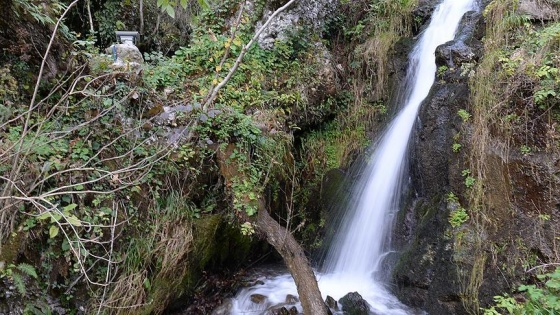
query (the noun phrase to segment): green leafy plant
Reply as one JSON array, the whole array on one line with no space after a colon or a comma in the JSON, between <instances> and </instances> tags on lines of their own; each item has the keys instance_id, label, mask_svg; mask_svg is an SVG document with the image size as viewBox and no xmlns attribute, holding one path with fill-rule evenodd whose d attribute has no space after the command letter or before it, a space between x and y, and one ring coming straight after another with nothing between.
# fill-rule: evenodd
<instances>
[{"instance_id":1,"label":"green leafy plant","mask_svg":"<svg viewBox=\"0 0 560 315\"><path fill-rule=\"evenodd\" d=\"M560 311L560 268L555 268L557 269L553 272L536 276L541 282L538 284L524 285L518 286L518 291L524 293L526 300L519 300L506 294L494 297L495 305L484 310L484 315L491 315L508 314L516 315L529 314L558 314Z\"/></svg>"},{"instance_id":2,"label":"green leafy plant","mask_svg":"<svg viewBox=\"0 0 560 315\"><path fill-rule=\"evenodd\" d=\"M47 302L43 300L35 300L37 301L30 302L26 304L23 315L49 315L53 314L51 308Z\"/></svg>"},{"instance_id":3,"label":"green leafy plant","mask_svg":"<svg viewBox=\"0 0 560 315\"><path fill-rule=\"evenodd\" d=\"M452 226L453 227L459 227L469 219L469 217L465 209L461 207L459 207L459 208L451 212L449 218L449 222Z\"/></svg>"},{"instance_id":4,"label":"green leafy plant","mask_svg":"<svg viewBox=\"0 0 560 315\"><path fill-rule=\"evenodd\" d=\"M531 153L531 151L532 151L530 147L526 145L522 145L520 149L521 153L525 155Z\"/></svg>"},{"instance_id":5,"label":"green leafy plant","mask_svg":"<svg viewBox=\"0 0 560 315\"><path fill-rule=\"evenodd\" d=\"M171 18L175 18L175 8L179 5L183 8L187 8L188 4L189 4L189 0L178 0L180 1L172 0L157 0L157 5L161 10L163 12L167 13ZM209 6L208 2L205 0L197 0L198 5L202 8L207 9Z\"/></svg>"},{"instance_id":6,"label":"green leafy plant","mask_svg":"<svg viewBox=\"0 0 560 315\"><path fill-rule=\"evenodd\" d=\"M452 209L449 215L449 222L452 227L456 228L460 226L467 221L469 217L466 211L459 202L459 198L452 192L449 192L447 196L448 208Z\"/></svg>"},{"instance_id":7,"label":"green leafy plant","mask_svg":"<svg viewBox=\"0 0 560 315\"><path fill-rule=\"evenodd\" d=\"M462 175L465 179L464 183L467 188L471 188L474 184L475 182L475 178L471 176L471 171L467 169L466 169L462 171Z\"/></svg>"},{"instance_id":8,"label":"green leafy plant","mask_svg":"<svg viewBox=\"0 0 560 315\"><path fill-rule=\"evenodd\" d=\"M546 89L540 89L534 92L534 100L536 104L540 106L544 106L545 105L545 101L550 97L556 97L556 95L557 95L555 90L550 88Z\"/></svg>"},{"instance_id":9,"label":"green leafy plant","mask_svg":"<svg viewBox=\"0 0 560 315\"><path fill-rule=\"evenodd\" d=\"M467 122L471 118L471 114L467 111L464 109L460 109L457 114L462 118L463 122Z\"/></svg>"},{"instance_id":10,"label":"green leafy plant","mask_svg":"<svg viewBox=\"0 0 560 315\"><path fill-rule=\"evenodd\" d=\"M123 1L110 0L103 3L103 8L95 13L95 17L97 21L98 25L98 29L96 34L102 46L106 47L115 42L115 31L119 30L119 25L122 30L124 27L124 23L118 19L121 15L121 10L123 7Z\"/></svg>"},{"instance_id":11,"label":"green leafy plant","mask_svg":"<svg viewBox=\"0 0 560 315\"><path fill-rule=\"evenodd\" d=\"M453 143L452 146L452 150L454 153L458 153L460 150L462 146L461 144L457 143Z\"/></svg>"},{"instance_id":12,"label":"green leafy plant","mask_svg":"<svg viewBox=\"0 0 560 315\"><path fill-rule=\"evenodd\" d=\"M38 276L36 270L32 265L25 263L20 263L16 265L11 264L2 272L2 276L6 277L13 281L14 285L20 294L25 295L27 291L25 281L23 276L28 276L38 280Z\"/></svg>"},{"instance_id":13,"label":"green leafy plant","mask_svg":"<svg viewBox=\"0 0 560 315\"><path fill-rule=\"evenodd\" d=\"M437 70L437 77L443 77L443 76L449 69L450 68L445 65L441 65L443 66L439 66Z\"/></svg>"},{"instance_id":14,"label":"green leafy plant","mask_svg":"<svg viewBox=\"0 0 560 315\"><path fill-rule=\"evenodd\" d=\"M254 226L249 222L246 222L241 225L241 231L243 235L245 235L249 236L254 234L255 232Z\"/></svg>"}]
</instances>

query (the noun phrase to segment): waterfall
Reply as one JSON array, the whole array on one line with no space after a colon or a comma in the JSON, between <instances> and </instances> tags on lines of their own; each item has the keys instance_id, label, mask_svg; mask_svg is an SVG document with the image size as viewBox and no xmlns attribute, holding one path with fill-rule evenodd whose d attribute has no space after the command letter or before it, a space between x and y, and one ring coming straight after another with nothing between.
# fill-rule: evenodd
<instances>
[{"instance_id":1,"label":"waterfall","mask_svg":"<svg viewBox=\"0 0 560 315\"><path fill-rule=\"evenodd\" d=\"M370 305L371 310L377 314L412 314L410 310L389 293L382 282L375 278L376 273L381 272L380 268L386 249L384 243L391 233L395 214L398 210L406 164L408 144L421 103L427 97L434 82L436 73L435 52L437 46L453 40L461 19L466 12L476 9L475 0L444 0L435 10L429 25L423 33L411 54L405 89L406 93L406 101L401 110L387 128L377 143L374 152L353 193L354 202L350 205L333 244L329 251L324 268L325 272L317 274L323 298L329 295L337 299L349 292L358 291ZM295 285L289 275L285 274L264 280L264 284L245 289L233 300L232 314L264 314L269 306L285 303L286 294L297 294ZM257 293L266 296L269 302L265 305L256 305L250 301L252 295Z\"/></svg>"},{"instance_id":2,"label":"waterfall","mask_svg":"<svg viewBox=\"0 0 560 315\"><path fill-rule=\"evenodd\" d=\"M358 196L350 207L327 258L325 268L328 273L340 273L362 277L378 271L384 250L383 242L391 232L393 218L398 208L398 201L401 194L403 175L405 171L407 147L420 105L427 96L435 80L436 66L434 53L437 47L453 39L461 18L466 12L474 9L473 0L445 0L435 11L428 27L423 34L411 54L406 87L408 93L404 107L387 128L377 144L370 162L363 173L361 181L357 186L354 193Z\"/></svg>"}]
</instances>

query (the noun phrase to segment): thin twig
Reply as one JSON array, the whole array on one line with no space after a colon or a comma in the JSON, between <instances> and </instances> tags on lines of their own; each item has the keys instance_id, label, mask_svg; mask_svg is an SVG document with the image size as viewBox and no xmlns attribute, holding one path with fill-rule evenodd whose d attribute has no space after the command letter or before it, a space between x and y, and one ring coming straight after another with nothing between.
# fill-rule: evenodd
<instances>
[{"instance_id":1,"label":"thin twig","mask_svg":"<svg viewBox=\"0 0 560 315\"><path fill-rule=\"evenodd\" d=\"M526 273L528 273L540 268L547 268L553 266L560 266L560 263L548 263L546 264L542 264L534 267L527 270Z\"/></svg>"}]
</instances>

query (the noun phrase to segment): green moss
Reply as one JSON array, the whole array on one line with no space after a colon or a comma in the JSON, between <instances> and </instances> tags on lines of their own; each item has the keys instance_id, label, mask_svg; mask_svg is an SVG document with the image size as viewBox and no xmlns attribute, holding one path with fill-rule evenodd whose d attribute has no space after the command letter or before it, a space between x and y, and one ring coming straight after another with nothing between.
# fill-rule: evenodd
<instances>
[{"instance_id":1,"label":"green moss","mask_svg":"<svg viewBox=\"0 0 560 315\"><path fill-rule=\"evenodd\" d=\"M19 233L13 233L6 243L1 245L0 262L4 262L6 264L15 263L18 255L20 251L20 248L24 248L24 244L21 243L26 241L25 240L26 233L21 232Z\"/></svg>"},{"instance_id":2,"label":"green moss","mask_svg":"<svg viewBox=\"0 0 560 315\"><path fill-rule=\"evenodd\" d=\"M193 221L194 247L194 251L190 258L193 270L197 271L218 269L227 266L239 264L245 262L250 253L254 243L251 237L243 235L237 227L229 223L223 215L209 215Z\"/></svg>"}]
</instances>

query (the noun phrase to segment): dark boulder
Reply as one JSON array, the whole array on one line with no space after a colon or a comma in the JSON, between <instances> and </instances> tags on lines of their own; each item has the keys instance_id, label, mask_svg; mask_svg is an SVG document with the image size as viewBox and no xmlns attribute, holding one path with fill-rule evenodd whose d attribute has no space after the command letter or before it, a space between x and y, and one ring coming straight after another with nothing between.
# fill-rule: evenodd
<instances>
[{"instance_id":1,"label":"dark boulder","mask_svg":"<svg viewBox=\"0 0 560 315\"><path fill-rule=\"evenodd\" d=\"M481 56L482 45L476 38L478 28L476 27L482 17L480 13L476 12L468 12L461 22L459 29L461 30L454 40L439 46L436 50L436 63L439 65L444 65L453 68L461 66L463 64L477 61Z\"/></svg>"},{"instance_id":2,"label":"dark boulder","mask_svg":"<svg viewBox=\"0 0 560 315\"><path fill-rule=\"evenodd\" d=\"M299 302L300 301L298 297L294 296L295 295L288 294L286 297L285 303L288 304L295 304Z\"/></svg>"},{"instance_id":3,"label":"dark boulder","mask_svg":"<svg viewBox=\"0 0 560 315\"><path fill-rule=\"evenodd\" d=\"M337 301L332 297L328 295L325 301L325 302L330 309L337 311L339 310Z\"/></svg>"},{"instance_id":4,"label":"dark boulder","mask_svg":"<svg viewBox=\"0 0 560 315\"><path fill-rule=\"evenodd\" d=\"M343 314L350 315L370 315L370 308L368 303L362 297L358 292L351 292L346 295L339 300L339 302L342 306Z\"/></svg>"},{"instance_id":5,"label":"dark boulder","mask_svg":"<svg viewBox=\"0 0 560 315\"><path fill-rule=\"evenodd\" d=\"M416 34L420 32L422 28L422 26L426 25L428 21L431 17L434 10L439 1L435 0L419 0L417 6L412 13L414 17L416 22L414 26L414 33Z\"/></svg>"}]
</instances>

